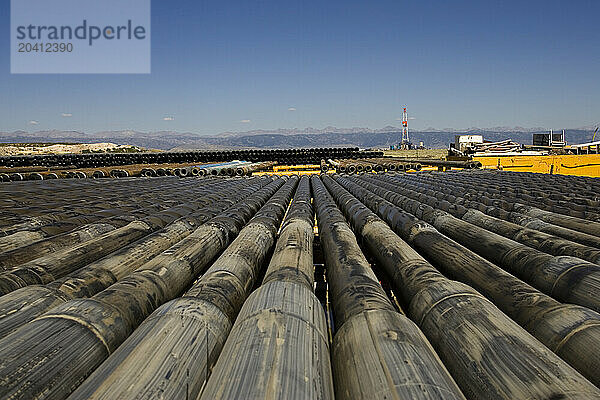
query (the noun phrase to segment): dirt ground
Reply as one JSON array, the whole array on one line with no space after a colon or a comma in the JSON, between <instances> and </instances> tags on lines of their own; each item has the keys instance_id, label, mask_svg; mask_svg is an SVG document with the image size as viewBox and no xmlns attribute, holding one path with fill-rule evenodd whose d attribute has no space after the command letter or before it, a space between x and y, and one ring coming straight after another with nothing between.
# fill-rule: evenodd
<instances>
[{"instance_id":1,"label":"dirt ground","mask_svg":"<svg viewBox=\"0 0 600 400\"><path fill-rule=\"evenodd\" d=\"M384 155L386 156L406 158L412 158L435 159L445 159L448 153L448 149L417 149L413 150L384 150Z\"/></svg>"},{"instance_id":2,"label":"dirt ground","mask_svg":"<svg viewBox=\"0 0 600 400\"><path fill-rule=\"evenodd\" d=\"M0 156L29 155L63 154L70 153L79 154L85 152L134 152L143 150L135 146L127 145L121 145L110 143L76 144L59 144L33 143L29 144L25 143L12 143L8 144L0 144Z\"/></svg>"}]
</instances>

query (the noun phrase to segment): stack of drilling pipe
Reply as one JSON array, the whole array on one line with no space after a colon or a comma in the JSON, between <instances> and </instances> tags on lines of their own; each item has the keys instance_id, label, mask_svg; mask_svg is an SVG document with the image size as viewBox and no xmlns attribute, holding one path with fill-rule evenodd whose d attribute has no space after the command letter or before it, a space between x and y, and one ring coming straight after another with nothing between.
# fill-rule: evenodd
<instances>
[{"instance_id":1,"label":"stack of drilling pipe","mask_svg":"<svg viewBox=\"0 0 600 400\"><path fill-rule=\"evenodd\" d=\"M494 240L494 234L486 232L459 220L444 222L452 229L440 229L439 233L434 227L440 228L440 218L453 219L443 211L435 211L421 203L406 198L361 179L336 178L336 180L371 207L420 253L424 255L446 274L470 285L478 290L500 307L504 312L595 384L600 383L600 376L594 366L600 362L600 351L595 350L600 342L600 314L584 307L568 304L563 304L549 296L522 281L491 262L478 255L461 245L471 248L470 243L463 239L473 232L477 233L469 237L471 241L484 242L490 240L487 244L488 252L501 252ZM422 221L418 228L412 227L410 234L397 222L402 218L416 219L408 210L421 215L424 220L433 221L433 227Z\"/></svg>"},{"instance_id":2,"label":"stack of drilling pipe","mask_svg":"<svg viewBox=\"0 0 600 400\"><path fill-rule=\"evenodd\" d=\"M266 184L268 179L231 182L222 189L215 185L201 198L205 206L180 218L158 231L140 240L125 246L98 261L90 263L74 272L45 285L27 286L0 297L0 339L17 328L56 306L71 299L90 297L121 279L162 252L192 233L197 227L225 209L248 196Z\"/></svg>"},{"instance_id":3,"label":"stack of drilling pipe","mask_svg":"<svg viewBox=\"0 0 600 400\"><path fill-rule=\"evenodd\" d=\"M531 180L542 181L549 183L555 183L563 185L566 185L574 190L574 191L581 190L589 192L592 188L600 189L600 181L598 178L583 176L552 175L526 172L503 171L493 170L487 170L484 172L499 177L504 177L508 181L515 181L526 182Z\"/></svg>"},{"instance_id":4,"label":"stack of drilling pipe","mask_svg":"<svg viewBox=\"0 0 600 400\"><path fill-rule=\"evenodd\" d=\"M64 190L66 185L52 185L47 196L44 192L35 196L28 193L23 194L40 202L42 211L48 211L47 215L37 216L35 203L29 203L26 208L32 210L34 216L27 221L1 229L6 236L0 238L0 247L3 251L0 258L1 269L9 269L25 262L59 250L67 246L77 244L124 226L138 219L149 217L156 223L160 223L159 218L151 218L152 215L189 201L193 204L200 193L210 192L212 187L225 185L216 181L207 181L200 185L171 180L158 182L154 185L139 181L134 185L127 185L116 183L105 188L94 183L71 185L77 192L69 194L66 190L62 192L65 198L59 199L52 203L51 198L58 198L54 190ZM112 198L111 194L118 196L118 200L97 200L98 195Z\"/></svg>"},{"instance_id":5,"label":"stack of drilling pipe","mask_svg":"<svg viewBox=\"0 0 600 400\"><path fill-rule=\"evenodd\" d=\"M551 254L553 248L563 251L570 249L569 253L587 254L594 261L600 261L600 249L591 248L547 235L524 239L527 244L520 243L493 232L494 228L487 228L495 224L499 229L513 228L501 220L487 218L483 215L474 215L485 228L470 223L471 214L464 214L467 220L462 220L439 208L437 198L415 192L397 185L374 182L368 177L364 177L360 182L372 182L383 186L381 190L371 186L372 190L385 193L392 189L395 193L407 194L406 198L396 198L396 202L410 212L418 210L423 219L454 239L513 274L523 279L544 292L562 301L581 305L600 312L600 299L597 295L600 288L600 265L569 255L555 256ZM536 231L524 232L535 237ZM545 239L540 247L537 239Z\"/></svg>"},{"instance_id":6,"label":"stack of drilling pipe","mask_svg":"<svg viewBox=\"0 0 600 400\"><path fill-rule=\"evenodd\" d=\"M0 186L0 355L0 399L97 399L132 398L259 399L519 399L600 398L600 236L598 180L496 171L381 173L381 158L359 159L363 173L282 177L236 177L208 175L202 179L179 179L169 175L144 178L30 180ZM327 167L339 169L341 157L319 156Z\"/></svg>"},{"instance_id":7,"label":"stack of drilling pipe","mask_svg":"<svg viewBox=\"0 0 600 400\"><path fill-rule=\"evenodd\" d=\"M91 236L95 230L100 233L122 226L137 219L174 206L180 203L180 198L194 200L199 191L205 191L204 186L218 183L210 180L194 184L166 178L162 178L155 182L133 181L116 181L103 184L92 181L69 182L65 181L41 182L20 187L7 186L2 188L3 203L0 207L3 217L4 226L0 227L0 262L3 266L13 262L25 262L33 256L45 254L69 243L73 244ZM14 257L5 253L19 247L20 258L10 261ZM24 252L21 246L33 245Z\"/></svg>"},{"instance_id":8,"label":"stack of drilling pipe","mask_svg":"<svg viewBox=\"0 0 600 400\"><path fill-rule=\"evenodd\" d=\"M140 198L144 205L151 196L158 196L158 200L169 200L159 196L163 193L157 188L162 186L168 189L178 186L185 186L175 180L163 178L155 182L135 181L131 179L127 181L100 182L96 181L59 181L30 183L20 187L16 186L7 186L3 188L11 190L2 191L12 200L4 208L7 216L11 214L24 216L23 219L33 222L37 221L35 225L40 226L48 221L58 221L66 216L86 214L80 209L87 206L91 213L102 209L102 204L106 205L109 209L126 204L134 198ZM7 229L3 229L1 235L7 235ZM95 193L107 199L94 197ZM109 194L114 194L118 198L113 198ZM65 196L57 196L57 192L62 194ZM132 211L136 209L132 204L131 206ZM111 211L104 211L108 215ZM169 195L164 193L163 197Z\"/></svg>"},{"instance_id":9,"label":"stack of drilling pipe","mask_svg":"<svg viewBox=\"0 0 600 400\"><path fill-rule=\"evenodd\" d=\"M227 162L215 164L209 164L196 166L176 168L174 171L175 175L180 177L199 176L236 176L236 168L247 165L252 163L245 161L230 161L232 162Z\"/></svg>"},{"instance_id":10,"label":"stack of drilling pipe","mask_svg":"<svg viewBox=\"0 0 600 400\"><path fill-rule=\"evenodd\" d=\"M436 159L400 158L386 157L388 158L380 158L369 160L374 163L381 166L390 171L397 170L405 170L411 169L420 170L420 167L415 167L421 165L438 167L449 168L472 169L477 169L482 167L481 162L472 160L460 161L453 161ZM404 169L402 167L398 168L398 165L404 166ZM408 164L409 168L405 168Z\"/></svg>"},{"instance_id":11,"label":"stack of drilling pipe","mask_svg":"<svg viewBox=\"0 0 600 400\"><path fill-rule=\"evenodd\" d=\"M430 190L429 194L434 194L438 196L447 196L449 201L477 209L489 215L526 227L553 235L562 237L571 241L594 247L600 247L599 231L597 227L597 223L543 210L536 207L513 203L505 200L488 197L486 192L478 193L457 182L446 183L434 175L420 175L414 178L402 177L408 183L417 187L423 187L423 190Z\"/></svg>"},{"instance_id":12,"label":"stack of drilling pipe","mask_svg":"<svg viewBox=\"0 0 600 400\"><path fill-rule=\"evenodd\" d=\"M388 273L409 314L419 325L464 393L469 398L502 399L547 398L598 398L600 390L568 364L523 329L481 294L466 284L448 279L438 271L404 241L395 235L394 231L410 241L413 246L420 251L429 246L443 247L446 259L453 254L445 242L447 238L441 236L429 225L408 214L346 178L337 178L344 187L330 177L323 177L323 180L337 202L354 224L356 233L364 240L366 246ZM384 223L372 210L377 210L379 215L386 217L388 224ZM531 294L531 300L537 301L536 295ZM424 242L421 246L414 246L416 242ZM558 320L557 327L566 322ZM598 335L591 335L594 343ZM524 292L528 292L527 287L521 286ZM368 208L358 200L364 200ZM388 223L395 227L393 232ZM465 267L459 264L458 270ZM351 194L359 195L358 199Z\"/></svg>"},{"instance_id":13,"label":"stack of drilling pipe","mask_svg":"<svg viewBox=\"0 0 600 400\"><path fill-rule=\"evenodd\" d=\"M516 208L514 204L503 200L498 200L488 197L485 192L483 193L470 189L456 182L446 182L434 174L421 174L414 176L403 176L401 179L414 189L419 189L429 195L435 196L440 200L445 200L456 206L456 212L460 212L462 206L478 210L490 216L505 220L527 228L563 238L583 245L600 248L600 237L576 230L568 227L574 220L570 218L566 219L556 214L544 212L537 208L522 206L518 208L523 212L511 211ZM537 216L542 216L549 221L566 223L567 227L540 220ZM505 231L512 239L520 241L517 237L524 239L527 237L511 235L506 230L497 230L497 234ZM577 226L587 225L586 221Z\"/></svg>"},{"instance_id":14,"label":"stack of drilling pipe","mask_svg":"<svg viewBox=\"0 0 600 400\"><path fill-rule=\"evenodd\" d=\"M421 171L421 164L414 162L408 162L390 158L384 159L367 159L358 161L356 160L332 160L335 164L330 164L335 167L336 172L350 174L376 171L374 172L395 171L408 171L412 170L417 171Z\"/></svg>"},{"instance_id":15,"label":"stack of drilling pipe","mask_svg":"<svg viewBox=\"0 0 600 400\"><path fill-rule=\"evenodd\" d=\"M332 355L336 398L345 399L365 398L460 399L464 397L422 333L413 322L396 311L367 262L350 227L318 177L312 177L311 181L319 226L319 232L325 256L330 293L334 309L336 330Z\"/></svg>"},{"instance_id":16,"label":"stack of drilling pipe","mask_svg":"<svg viewBox=\"0 0 600 400\"><path fill-rule=\"evenodd\" d=\"M373 170L377 172L390 171L408 171L412 170L417 171L421 170L421 165L415 162L391 158L378 158L366 160L373 165Z\"/></svg>"},{"instance_id":17,"label":"stack of drilling pipe","mask_svg":"<svg viewBox=\"0 0 600 400\"><path fill-rule=\"evenodd\" d=\"M314 281L313 266L313 218L309 181L305 175L301 180L280 232L276 247L261 286L245 302L202 394L201 399L265 399L269 398L294 399L334 399L329 351L326 318L318 299L313 292Z\"/></svg>"},{"instance_id":18,"label":"stack of drilling pipe","mask_svg":"<svg viewBox=\"0 0 600 400\"><path fill-rule=\"evenodd\" d=\"M8 156L0 157L0 167L16 168L34 166L64 168L89 168L139 164L150 164L207 162L220 162L236 160L245 160L253 162L275 161L281 164L317 164L321 159L334 158L345 158L354 159L378 157L384 156L382 152L374 151L361 151L355 147L331 147L327 148L268 149L245 150L205 151L172 152L152 153L113 153L91 154L67 154L24 156Z\"/></svg>"},{"instance_id":19,"label":"stack of drilling pipe","mask_svg":"<svg viewBox=\"0 0 600 400\"><path fill-rule=\"evenodd\" d=\"M375 172L383 172L386 170L386 166L374 160L369 159L363 161L371 165L371 170Z\"/></svg>"},{"instance_id":20,"label":"stack of drilling pipe","mask_svg":"<svg viewBox=\"0 0 600 400\"><path fill-rule=\"evenodd\" d=\"M597 219L600 203L596 186L584 186L548 181L543 181L543 178L534 176L525 178L526 180L512 178L512 174L508 174L507 180L502 179L496 174L491 172L472 173L472 183L480 182L485 183L485 190L495 193L494 189L501 185L508 195L526 204L535 205L546 210L584 218L592 217ZM453 180L457 177L453 173L449 178Z\"/></svg>"},{"instance_id":21,"label":"stack of drilling pipe","mask_svg":"<svg viewBox=\"0 0 600 400\"><path fill-rule=\"evenodd\" d=\"M13 265L6 267L5 271L0 273L0 294L6 294L19 288L34 284L46 284L91 262L107 255L122 247L158 230L177 219L205 205L201 198L197 198L198 188L194 188L191 192L188 202L179 204L166 210L137 219L127 224L74 246L64 248L59 251L49 253L17 266ZM218 186L224 186L227 182L221 182ZM180 194L180 199L185 199L185 195Z\"/></svg>"},{"instance_id":22,"label":"stack of drilling pipe","mask_svg":"<svg viewBox=\"0 0 600 400\"><path fill-rule=\"evenodd\" d=\"M0 190L3 197L7 198L6 205L2 207L3 221L7 223L0 231L0 237L32 227L40 226L75 215L81 216L90 213L102 211L106 214L113 208L125 204L131 205L131 210L138 209L133 204L133 199L139 197L142 205L146 205L152 194L159 195L164 192L158 189L157 183L164 185L168 189L179 184L174 181L164 180L156 183L124 181L120 182L115 181L105 182L89 181L65 181L25 182L14 185L1 186ZM18 226L5 227L26 220L26 224ZM10 218L16 218L22 215L22 220L10 222ZM103 208L102 203L108 205Z\"/></svg>"},{"instance_id":23,"label":"stack of drilling pipe","mask_svg":"<svg viewBox=\"0 0 600 400\"><path fill-rule=\"evenodd\" d=\"M507 213L493 206L488 206L482 202L461 197L462 191L454 186L447 186L441 182L435 184L422 180L404 177L400 178L382 177L377 183L388 186L392 185L394 190L399 189L401 193L413 198L423 199L429 204L450 213L456 217L526 245L556 256L567 255L578 257L600 265L600 237L583 233L529 218L519 213ZM398 181L409 183L401 188L396 188ZM511 222L513 220L523 220L525 224L518 224Z\"/></svg>"},{"instance_id":24,"label":"stack of drilling pipe","mask_svg":"<svg viewBox=\"0 0 600 400\"><path fill-rule=\"evenodd\" d=\"M204 176L208 175L229 176L235 176L237 168L249 165L252 163L245 161L235 161L233 162L225 163L221 165L211 166L199 169L199 175Z\"/></svg>"},{"instance_id":25,"label":"stack of drilling pipe","mask_svg":"<svg viewBox=\"0 0 600 400\"><path fill-rule=\"evenodd\" d=\"M121 183L106 185L79 183L66 185L59 182L47 182L39 188L39 192L32 193L26 190L22 193L17 192L13 186L9 196L16 198L14 203L20 203L18 208L3 208L3 213L16 215L14 219L21 222L0 228L0 269L5 269L58 250L68 245L82 242L128 224L135 220L156 212L162 211L176 204L179 197L176 193L177 188L181 190L184 198L194 199L195 193L203 188L171 181L160 181L160 185L141 182L135 185ZM28 214L26 218L19 218L20 212ZM61 191L63 196L56 196L56 191Z\"/></svg>"},{"instance_id":26,"label":"stack of drilling pipe","mask_svg":"<svg viewBox=\"0 0 600 400\"><path fill-rule=\"evenodd\" d=\"M402 158L388 157L380 158L369 159L368 161L381 166L388 170L393 171L397 165L414 165L418 164L428 166L467 169L474 169L481 168L482 164L478 161L469 160L463 161L452 161L437 159Z\"/></svg>"},{"instance_id":27,"label":"stack of drilling pipe","mask_svg":"<svg viewBox=\"0 0 600 400\"><path fill-rule=\"evenodd\" d=\"M231 177L236 176L251 176L253 172L263 171L272 168L276 163L271 161L251 163L252 162L241 162L236 162L226 163L218 165L203 167L194 167L176 168L174 174L179 177L202 176L227 176Z\"/></svg>"},{"instance_id":28,"label":"stack of drilling pipe","mask_svg":"<svg viewBox=\"0 0 600 400\"><path fill-rule=\"evenodd\" d=\"M501 203L502 207L510 211L529 211L533 214L528 207L533 207L553 213L598 221L600 217L598 210L597 193L593 187L585 191L578 191L575 186L539 181L540 177L533 179L527 184L519 184L512 182L510 178L505 181L498 179L495 173L486 172L460 174L454 173L444 176L444 181L454 182L468 189L477 190L484 195L495 199L506 201ZM437 176L433 172L431 176Z\"/></svg>"},{"instance_id":29,"label":"stack of drilling pipe","mask_svg":"<svg viewBox=\"0 0 600 400\"><path fill-rule=\"evenodd\" d=\"M297 183L297 178L291 178L267 202L241 231L238 236L197 282L181 297L164 304L148 317L145 321L78 389L70 398L75 399L151 398L196 398L203 387L230 331L237 314L252 287L262 265L274 243L277 231ZM146 368L137 368L144 364ZM173 358L173 353L180 355Z\"/></svg>"},{"instance_id":30,"label":"stack of drilling pipe","mask_svg":"<svg viewBox=\"0 0 600 400\"><path fill-rule=\"evenodd\" d=\"M155 309L182 294L208 266L213 258L226 248L255 213L284 183L284 179L277 179L197 228L194 232L113 285L89 298L71 300L58 306L14 331L0 341L0 398L64 398L77 388L110 354L114 352Z\"/></svg>"}]
</instances>

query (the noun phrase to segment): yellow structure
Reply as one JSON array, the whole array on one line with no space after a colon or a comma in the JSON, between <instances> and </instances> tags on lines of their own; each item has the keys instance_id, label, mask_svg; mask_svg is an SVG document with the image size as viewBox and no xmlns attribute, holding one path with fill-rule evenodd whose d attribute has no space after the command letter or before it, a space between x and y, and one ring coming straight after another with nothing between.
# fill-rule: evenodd
<instances>
[{"instance_id":1,"label":"yellow structure","mask_svg":"<svg viewBox=\"0 0 600 400\"><path fill-rule=\"evenodd\" d=\"M320 165L315 165L309 164L311 165L278 165L273 167L273 171L276 172L299 171L320 171Z\"/></svg>"},{"instance_id":2,"label":"yellow structure","mask_svg":"<svg viewBox=\"0 0 600 400\"><path fill-rule=\"evenodd\" d=\"M600 155L596 154L590 154L588 155L559 155L537 156L493 156L475 157L474 160L481 162L484 169L500 169L510 171L532 172L539 173L600 177Z\"/></svg>"},{"instance_id":3,"label":"yellow structure","mask_svg":"<svg viewBox=\"0 0 600 400\"><path fill-rule=\"evenodd\" d=\"M590 154L588 155L572 155L524 156L485 156L475 157L474 160L481 162L483 169L499 169L509 171L527 172L581 176L600 177L600 155L596 154ZM282 165L273 167L273 171L263 171L252 174L254 175L301 175L305 174L309 175L321 173L319 165ZM423 166L422 170L438 170L438 167ZM330 169L327 173L335 173L335 169ZM459 168L452 168L453 171Z\"/></svg>"},{"instance_id":4,"label":"yellow structure","mask_svg":"<svg viewBox=\"0 0 600 400\"><path fill-rule=\"evenodd\" d=\"M299 170L287 171L264 171L256 172L252 173L252 176L273 175L281 176L300 175L313 175L322 173L320 170ZM335 170L331 170L326 173L335 173Z\"/></svg>"}]
</instances>

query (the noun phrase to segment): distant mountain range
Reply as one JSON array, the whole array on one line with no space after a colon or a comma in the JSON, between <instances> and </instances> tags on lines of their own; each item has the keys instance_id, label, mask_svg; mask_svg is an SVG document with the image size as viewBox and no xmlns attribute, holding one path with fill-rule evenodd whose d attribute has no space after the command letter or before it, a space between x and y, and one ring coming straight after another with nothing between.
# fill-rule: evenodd
<instances>
[{"instance_id":1,"label":"distant mountain range","mask_svg":"<svg viewBox=\"0 0 600 400\"><path fill-rule=\"evenodd\" d=\"M15 142L19 143L36 142L53 142L94 143L109 142L119 144L126 144L163 150L178 149L272 148L293 147L358 146L362 148L383 148L399 142L402 136L398 127L387 126L381 129L359 128L346 128L328 127L321 129L310 128L300 129L255 130L243 132L226 132L211 136L205 136L187 132L162 131L142 132L131 130L86 133L75 131L61 131L57 130L28 132L24 131L0 132L0 142ZM486 140L495 141L508 139L525 144L532 144L532 133L547 132L544 128L497 127L493 128L443 129L429 128L423 131L411 131L411 141L417 145L421 140L427 148L447 148L449 143L454 141L455 134L482 134ZM566 129L567 142L573 144L587 142L592 139L594 127L584 127L575 129Z\"/></svg>"}]
</instances>

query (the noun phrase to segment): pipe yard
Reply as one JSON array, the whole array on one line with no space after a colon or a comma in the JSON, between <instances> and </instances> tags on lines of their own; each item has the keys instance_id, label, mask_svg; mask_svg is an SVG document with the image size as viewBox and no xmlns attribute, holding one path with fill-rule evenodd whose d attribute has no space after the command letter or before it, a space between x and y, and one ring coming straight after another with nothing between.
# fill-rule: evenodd
<instances>
[{"instance_id":1,"label":"pipe yard","mask_svg":"<svg viewBox=\"0 0 600 400\"><path fill-rule=\"evenodd\" d=\"M0 399L323 399L467 399L471 400L600 399L600 179L596 178L481 169L480 160L402 159L351 148L165 153L48 155L0 157Z\"/></svg>"}]
</instances>

